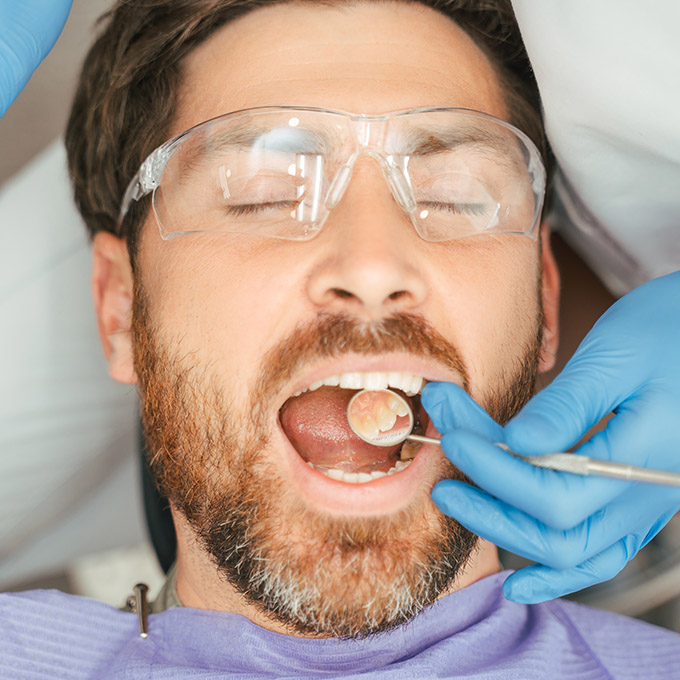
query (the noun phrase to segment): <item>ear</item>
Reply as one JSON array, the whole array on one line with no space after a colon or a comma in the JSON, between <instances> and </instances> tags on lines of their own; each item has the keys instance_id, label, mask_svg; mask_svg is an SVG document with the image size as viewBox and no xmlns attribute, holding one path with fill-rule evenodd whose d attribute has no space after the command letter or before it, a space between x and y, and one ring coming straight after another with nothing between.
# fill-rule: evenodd
<instances>
[{"instance_id":1,"label":"ear","mask_svg":"<svg viewBox=\"0 0 680 680\"><path fill-rule=\"evenodd\" d=\"M545 321L542 346L539 361L539 372L543 373L554 367L559 340L559 313L560 279L559 272L550 243L550 232L547 224L543 223L541 227L542 249L542 298Z\"/></svg>"},{"instance_id":2,"label":"ear","mask_svg":"<svg viewBox=\"0 0 680 680\"><path fill-rule=\"evenodd\" d=\"M91 282L100 339L108 363L110 376L121 383L132 384L137 383L137 377L134 369L132 336L131 330L132 322L133 276L127 248L125 242L109 233L101 232L95 236L93 243L93 269Z\"/></svg>"}]
</instances>

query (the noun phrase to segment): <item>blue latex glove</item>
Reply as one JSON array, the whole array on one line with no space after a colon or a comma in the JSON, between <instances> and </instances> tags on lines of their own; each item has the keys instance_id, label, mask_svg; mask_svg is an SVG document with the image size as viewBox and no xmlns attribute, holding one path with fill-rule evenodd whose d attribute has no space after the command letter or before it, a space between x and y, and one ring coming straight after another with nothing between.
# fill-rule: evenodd
<instances>
[{"instance_id":1,"label":"blue latex glove","mask_svg":"<svg viewBox=\"0 0 680 680\"><path fill-rule=\"evenodd\" d=\"M0 0L0 118L24 87L34 71L54 45L64 26L72 4L72 0Z\"/></svg>"},{"instance_id":2,"label":"blue latex glove","mask_svg":"<svg viewBox=\"0 0 680 680\"><path fill-rule=\"evenodd\" d=\"M519 454L535 455L568 450L608 412L616 413L605 428L578 449L577 453L600 459L680 472L680 271L642 285L615 303L598 321L555 381L532 399L503 429L460 388L446 383L431 383L423 389L422 402L442 436L442 448L447 457L480 488L449 479L436 485L431 496L438 507L477 534L506 549L536 562L512 574L503 585L506 598L527 603L541 602L614 577L637 552L654 537L680 507L680 489L594 477L584 477L537 468L511 456L492 443L503 442Z\"/></svg>"}]
</instances>

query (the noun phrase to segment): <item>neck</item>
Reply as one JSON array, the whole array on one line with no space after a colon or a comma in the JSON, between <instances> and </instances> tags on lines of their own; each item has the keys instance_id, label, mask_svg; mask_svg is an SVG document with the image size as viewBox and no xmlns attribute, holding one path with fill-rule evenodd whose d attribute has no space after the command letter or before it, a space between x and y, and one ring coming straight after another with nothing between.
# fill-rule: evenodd
<instances>
[{"instance_id":1,"label":"neck","mask_svg":"<svg viewBox=\"0 0 680 680\"><path fill-rule=\"evenodd\" d=\"M178 539L177 562L177 594L183 606L201 609L228 612L243 616L262 628L275 632L288 635L299 636L297 632L275 620L267 613L247 601L220 573L208 555L198 542L192 529L181 514L172 510ZM440 597L450 594L499 571L500 567L496 546L480 538L478 546L463 569L458 575L454 583Z\"/></svg>"}]
</instances>

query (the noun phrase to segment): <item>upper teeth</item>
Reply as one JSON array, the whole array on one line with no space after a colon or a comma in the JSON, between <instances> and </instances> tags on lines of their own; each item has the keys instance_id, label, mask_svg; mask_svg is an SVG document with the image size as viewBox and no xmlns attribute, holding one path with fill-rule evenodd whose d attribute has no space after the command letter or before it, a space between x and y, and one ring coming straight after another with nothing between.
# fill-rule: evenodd
<instances>
[{"instance_id":1,"label":"upper teeth","mask_svg":"<svg viewBox=\"0 0 680 680\"><path fill-rule=\"evenodd\" d=\"M333 375L313 383L306 388L295 392L294 396L298 396L307 391L313 391L323 386L337 386L347 389L357 389L377 390L389 388L402 390L408 397L419 393L424 383L424 378L409 373L397 372L349 372Z\"/></svg>"}]
</instances>

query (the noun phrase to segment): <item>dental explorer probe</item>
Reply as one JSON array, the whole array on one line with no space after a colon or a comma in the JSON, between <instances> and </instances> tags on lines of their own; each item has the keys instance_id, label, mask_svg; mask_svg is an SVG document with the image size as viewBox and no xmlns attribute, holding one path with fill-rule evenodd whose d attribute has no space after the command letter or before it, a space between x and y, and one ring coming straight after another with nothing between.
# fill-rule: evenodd
<instances>
[{"instance_id":1,"label":"dental explorer probe","mask_svg":"<svg viewBox=\"0 0 680 680\"><path fill-rule=\"evenodd\" d=\"M361 390L352 397L347 408L347 418L351 429L360 438L371 445L384 447L394 446L406 440L442 446L440 440L436 438L413 434L412 432L415 422L411 405L400 395L389 389L380 390ZM522 456L512 451L502 443L495 444L512 455L537 467L584 476L593 475L622 480L680 487L680 474L676 473L608 461L602 461L578 454L561 452L535 456ZM380 399L391 408L396 419L392 427L383 431L372 425L367 426L362 414L371 403Z\"/></svg>"},{"instance_id":2,"label":"dental explorer probe","mask_svg":"<svg viewBox=\"0 0 680 680\"><path fill-rule=\"evenodd\" d=\"M560 452L536 456L524 456L511 452L513 456L520 458L538 467L585 476L593 475L623 480L680 487L680 474L672 472L653 469L609 461L603 461L591 458L583 455ZM504 445L497 444L507 450Z\"/></svg>"}]
</instances>

